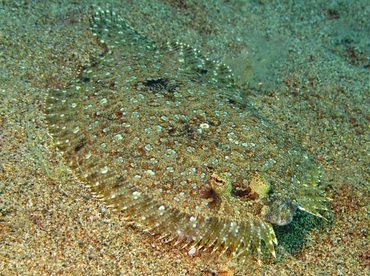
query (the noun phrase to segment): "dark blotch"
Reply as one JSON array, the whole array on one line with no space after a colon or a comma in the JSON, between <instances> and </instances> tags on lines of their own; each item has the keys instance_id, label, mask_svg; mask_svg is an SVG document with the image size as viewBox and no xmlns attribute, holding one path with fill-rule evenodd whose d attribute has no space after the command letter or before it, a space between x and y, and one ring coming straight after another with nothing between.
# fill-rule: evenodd
<instances>
[{"instance_id":1,"label":"dark blotch","mask_svg":"<svg viewBox=\"0 0 370 276\"><path fill-rule=\"evenodd\" d=\"M75 147L74 150L76 153L80 151L86 144L86 138L82 138L84 139L81 139Z\"/></svg>"},{"instance_id":2,"label":"dark blotch","mask_svg":"<svg viewBox=\"0 0 370 276\"><path fill-rule=\"evenodd\" d=\"M90 78L86 77L82 77L81 80L83 83L87 83L90 82Z\"/></svg>"},{"instance_id":3,"label":"dark blotch","mask_svg":"<svg viewBox=\"0 0 370 276\"><path fill-rule=\"evenodd\" d=\"M158 87L158 86L162 87L166 87L167 85L167 81L168 80L160 78L162 79L148 80L144 82L143 83L144 86L151 87Z\"/></svg>"},{"instance_id":4,"label":"dark blotch","mask_svg":"<svg viewBox=\"0 0 370 276\"><path fill-rule=\"evenodd\" d=\"M208 73L208 70L204 69L199 69L198 72L199 74L204 75Z\"/></svg>"}]
</instances>

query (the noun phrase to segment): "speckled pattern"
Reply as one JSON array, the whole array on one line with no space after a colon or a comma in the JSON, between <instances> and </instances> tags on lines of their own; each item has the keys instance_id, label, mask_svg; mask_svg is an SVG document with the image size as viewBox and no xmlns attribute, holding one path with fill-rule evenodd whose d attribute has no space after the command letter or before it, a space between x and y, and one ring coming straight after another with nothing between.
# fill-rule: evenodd
<instances>
[{"instance_id":1,"label":"speckled pattern","mask_svg":"<svg viewBox=\"0 0 370 276\"><path fill-rule=\"evenodd\" d=\"M274 245L277 241L271 223L282 225L290 223L297 208L319 216L318 210L327 210L322 202L326 200L318 187L319 169L312 156L301 147L299 143L258 115L235 86L232 72L227 66L203 57L198 51L180 43L169 43L160 47L132 29L115 13L99 10L91 19L92 29L105 53L96 59L93 66L84 70L77 79L67 87L51 91L47 101L46 113L50 132L69 165L91 189L93 193L115 209L123 211L130 221L169 240L174 239L182 240L196 248L228 251L233 256L249 254L249 249L256 250L260 256L262 239L270 252L275 255Z\"/></svg>"},{"instance_id":2,"label":"speckled pattern","mask_svg":"<svg viewBox=\"0 0 370 276\"><path fill-rule=\"evenodd\" d=\"M369 93L370 75L365 54L369 48L370 12L369 0L349 1L218 1L175 1L161 0L109 1L110 7L121 14L131 25L159 45L171 41L180 41L195 47L210 58L223 61L232 67L237 79L248 83L248 89L243 89L253 107L273 124L284 130L314 156L321 169L320 181L325 187L325 194L332 199L327 205L331 213L323 212L327 221L298 210L292 222L285 226L273 226L279 243L275 247L276 259L263 246L262 267L253 257L228 259L226 255L212 254L211 250L197 251L161 241L158 235L152 236L126 221L124 212L116 212L101 201L93 198L88 188L69 171L48 134L44 111L46 93L65 86L79 75L78 69L94 67L94 58L107 48L98 43L89 28L89 18L103 1L23 1L3 0L0 5L1 80L0 85L0 275L214 275L370 275L369 207L370 187L370 110ZM261 185L266 189L257 189L263 178L258 176L248 185L262 194L269 190L269 185ZM220 174L211 179L211 184L219 185L218 179L228 187Z\"/></svg>"}]
</instances>

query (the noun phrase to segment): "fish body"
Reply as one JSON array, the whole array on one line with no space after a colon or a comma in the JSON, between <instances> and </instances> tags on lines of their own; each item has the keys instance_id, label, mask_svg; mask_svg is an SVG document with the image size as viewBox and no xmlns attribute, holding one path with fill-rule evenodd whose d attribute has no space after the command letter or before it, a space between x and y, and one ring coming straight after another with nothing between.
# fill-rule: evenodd
<instances>
[{"instance_id":1,"label":"fish body","mask_svg":"<svg viewBox=\"0 0 370 276\"><path fill-rule=\"evenodd\" d=\"M46 104L46 115L50 133L69 166L91 190L93 194L115 209L124 213L127 218L142 229L159 235L167 240L176 239L190 246L228 253L232 257L247 255L254 250L260 257L262 240L274 257L277 241L272 225L284 225L291 222L297 208L321 217L319 210L326 210L325 199L318 185L320 170L314 158L297 141L265 119L253 109L234 82L233 74L227 65L207 59L197 50L180 43L170 43L158 45L134 30L119 16L112 12L100 10L91 18L91 28L98 41L108 50L66 87L50 91Z\"/></svg>"}]
</instances>

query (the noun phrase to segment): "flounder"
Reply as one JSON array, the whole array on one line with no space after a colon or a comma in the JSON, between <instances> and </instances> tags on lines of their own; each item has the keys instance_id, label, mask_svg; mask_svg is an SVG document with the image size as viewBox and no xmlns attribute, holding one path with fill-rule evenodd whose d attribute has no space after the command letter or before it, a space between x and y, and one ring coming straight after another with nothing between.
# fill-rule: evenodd
<instances>
[{"instance_id":1,"label":"flounder","mask_svg":"<svg viewBox=\"0 0 370 276\"><path fill-rule=\"evenodd\" d=\"M94 195L125 215L134 224L169 241L175 239L185 245L228 254L232 257L245 256L255 251L260 259L262 241L275 257L274 245L277 241L272 224L283 225L291 222L297 209L322 217L319 211L327 209L324 203L326 199L319 186L320 169L314 158L294 139L258 114L235 84L233 73L227 65L205 58L199 51L181 43L170 43L158 45L134 30L119 16L113 12L98 10L91 18L91 28L98 41L106 50L102 56L97 57L93 65L85 70L66 87L50 91L46 103L46 115L50 133L69 166L91 190Z\"/></svg>"}]
</instances>

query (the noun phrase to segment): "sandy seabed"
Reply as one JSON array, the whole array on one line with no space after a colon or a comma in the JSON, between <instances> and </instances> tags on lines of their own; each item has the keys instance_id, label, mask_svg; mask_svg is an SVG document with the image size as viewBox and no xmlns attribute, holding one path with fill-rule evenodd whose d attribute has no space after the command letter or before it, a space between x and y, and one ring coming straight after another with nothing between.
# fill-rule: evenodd
<instances>
[{"instance_id":1,"label":"sandy seabed","mask_svg":"<svg viewBox=\"0 0 370 276\"><path fill-rule=\"evenodd\" d=\"M0 275L54 275L58 274L81 275L175 275L370 275L369 204L370 174L370 30L368 1L344 2L306 1L310 4L293 4L286 1L164 1L125 1L107 4L72 1L1 1L0 7L0 208ZM119 12L133 27L160 44L169 40L187 43L209 55L213 59L222 60L231 65L254 106L266 117L300 141L305 148L315 155L322 168L322 182L326 187L327 196L331 198L327 221L299 213L292 225L276 229L279 242L276 259L265 255L261 268L254 258L229 261L224 257L204 251L189 257L188 250L172 244L164 244L156 238L127 224L121 215L113 212L102 203L92 198L88 190L68 170L53 145L43 114L45 96L50 89L63 86L78 75L79 70L90 65L92 56L101 50L89 29L89 17L99 5Z\"/></svg>"}]
</instances>

